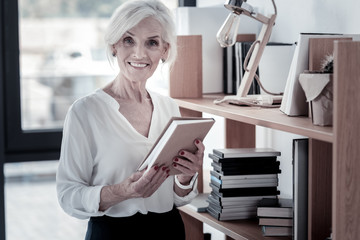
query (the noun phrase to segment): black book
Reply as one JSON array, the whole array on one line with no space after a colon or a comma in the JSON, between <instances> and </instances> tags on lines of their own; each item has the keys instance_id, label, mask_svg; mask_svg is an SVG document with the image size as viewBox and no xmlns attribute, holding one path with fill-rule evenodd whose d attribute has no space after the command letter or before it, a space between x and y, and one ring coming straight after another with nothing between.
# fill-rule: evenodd
<instances>
[{"instance_id":1,"label":"black book","mask_svg":"<svg viewBox=\"0 0 360 240\"><path fill-rule=\"evenodd\" d=\"M244 63L245 58L251 46L252 42L236 42L233 46L224 48L223 51L223 90L225 94L229 94L236 95L242 79L244 74L245 74ZM260 86L254 78L249 90L248 94L260 94ZM259 76L259 68L257 68L256 74Z\"/></svg>"},{"instance_id":2,"label":"black book","mask_svg":"<svg viewBox=\"0 0 360 240\"><path fill-rule=\"evenodd\" d=\"M252 212L256 212L257 210L257 206L255 205L248 205L224 206L220 206L215 204L211 202L210 201L208 207L210 207L216 211L220 213L237 213Z\"/></svg>"},{"instance_id":3,"label":"black book","mask_svg":"<svg viewBox=\"0 0 360 240\"><path fill-rule=\"evenodd\" d=\"M272 174L280 174L281 172L281 170L275 170L275 169L272 171L266 170L242 171L244 172L238 171L229 171L231 170L224 171L219 170L221 171L214 170L221 174L225 176L229 176L246 175L254 175L267 174L265 175Z\"/></svg>"},{"instance_id":4,"label":"black book","mask_svg":"<svg viewBox=\"0 0 360 240\"><path fill-rule=\"evenodd\" d=\"M280 162L278 161L274 161L276 162L270 162L262 164L250 163L237 164L233 164L219 163L213 162L210 164L214 167L215 166L220 170L226 170L245 169L251 169L258 168L256 169L273 168L277 168L280 166Z\"/></svg>"},{"instance_id":5,"label":"black book","mask_svg":"<svg viewBox=\"0 0 360 240\"><path fill-rule=\"evenodd\" d=\"M241 76L238 77L237 85L237 89L240 86L243 75L244 77L245 71L244 65L245 59L247 54L250 49L253 42L242 42L238 44L240 45L238 48L238 50L242 52L237 55L241 56L240 63L237 67L240 68L240 72ZM254 77L248 93L250 95L256 94L260 94L260 87L258 83ZM256 73L256 75L260 76L259 72L259 68L257 68Z\"/></svg>"},{"instance_id":6,"label":"black book","mask_svg":"<svg viewBox=\"0 0 360 240\"><path fill-rule=\"evenodd\" d=\"M210 187L212 188L212 191L216 193L216 195L223 197L231 197L250 196L258 196L275 195L279 195L280 192L277 189L277 187L266 187L246 188L237 188L225 189L219 188L213 184L210 183Z\"/></svg>"},{"instance_id":7,"label":"black book","mask_svg":"<svg viewBox=\"0 0 360 240\"><path fill-rule=\"evenodd\" d=\"M249 196L229 197L225 197L219 196L217 192L212 191L209 195L207 201L220 206L234 206L241 204L245 204L258 205L260 200L266 197L267 198L277 198L277 195L257 196Z\"/></svg>"},{"instance_id":8,"label":"black book","mask_svg":"<svg viewBox=\"0 0 360 240\"><path fill-rule=\"evenodd\" d=\"M249 163L264 164L271 162L276 162L277 158L276 156L262 157L237 157L223 158L211 153L208 154L209 158L213 160L213 162L224 164L235 164L233 165Z\"/></svg>"},{"instance_id":9,"label":"black book","mask_svg":"<svg viewBox=\"0 0 360 240\"><path fill-rule=\"evenodd\" d=\"M303 139L294 139L293 142L293 193L294 223L293 234L295 239L299 240L303 240L307 239L308 225L307 227L308 211L308 139L307 138Z\"/></svg>"},{"instance_id":10,"label":"black book","mask_svg":"<svg viewBox=\"0 0 360 240\"><path fill-rule=\"evenodd\" d=\"M266 166L266 165L256 167L252 166L250 167L234 167L224 168L220 167L213 162L211 164L215 171L226 176L227 175L244 175L263 174L274 174L281 173L281 171L279 168L279 162L274 166Z\"/></svg>"},{"instance_id":11,"label":"black book","mask_svg":"<svg viewBox=\"0 0 360 240\"><path fill-rule=\"evenodd\" d=\"M244 212L226 213L220 213L216 211L216 210L209 206L207 209L207 212L216 219L221 221L224 220L232 220L245 219L256 218L256 212Z\"/></svg>"}]
</instances>

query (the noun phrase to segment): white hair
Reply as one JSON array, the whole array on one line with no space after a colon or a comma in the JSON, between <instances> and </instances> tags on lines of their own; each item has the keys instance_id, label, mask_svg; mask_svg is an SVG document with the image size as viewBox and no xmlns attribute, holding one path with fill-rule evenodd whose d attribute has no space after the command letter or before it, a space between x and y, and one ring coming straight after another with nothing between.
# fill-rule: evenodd
<instances>
[{"instance_id":1,"label":"white hair","mask_svg":"<svg viewBox=\"0 0 360 240\"><path fill-rule=\"evenodd\" d=\"M109 60L113 63L114 58L112 56L112 45L118 42L123 35L145 18L150 17L158 21L162 27L162 40L169 45L168 53L166 61L171 66L175 61L177 53L177 46L176 48L177 40L175 26L170 10L162 3L156 0L136 0L134 1L127 1L115 10L111 18L105 34L105 41L107 44L106 52Z\"/></svg>"}]
</instances>

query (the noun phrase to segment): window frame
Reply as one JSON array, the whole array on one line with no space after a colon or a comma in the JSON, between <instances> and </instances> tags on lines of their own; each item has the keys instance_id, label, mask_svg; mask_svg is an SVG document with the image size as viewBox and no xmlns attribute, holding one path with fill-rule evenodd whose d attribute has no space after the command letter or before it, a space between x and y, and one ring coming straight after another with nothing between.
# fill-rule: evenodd
<instances>
[{"instance_id":1,"label":"window frame","mask_svg":"<svg viewBox=\"0 0 360 240\"><path fill-rule=\"evenodd\" d=\"M20 75L19 25L19 13L17 0L3 0L2 3L2 42L2 64L3 72L2 76L4 89L3 93L4 111L4 132L5 137L4 142L5 162L31 161L40 160L54 160L59 158L62 135L62 129L23 130L21 124L21 102Z\"/></svg>"}]
</instances>

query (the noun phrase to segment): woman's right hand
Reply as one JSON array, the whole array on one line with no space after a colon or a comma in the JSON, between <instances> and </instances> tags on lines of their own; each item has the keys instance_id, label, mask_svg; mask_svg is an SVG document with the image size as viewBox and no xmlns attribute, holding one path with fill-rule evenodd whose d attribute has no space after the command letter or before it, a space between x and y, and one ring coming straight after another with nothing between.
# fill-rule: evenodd
<instances>
[{"instance_id":1,"label":"woman's right hand","mask_svg":"<svg viewBox=\"0 0 360 240\"><path fill-rule=\"evenodd\" d=\"M125 188L131 190L130 195L131 198L141 197L144 198L150 197L160 186L168 177L169 170L167 167L163 167L153 166L147 173L145 169L139 172L136 172L123 182Z\"/></svg>"},{"instance_id":2,"label":"woman's right hand","mask_svg":"<svg viewBox=\"0 0 360 240\"><path fill-rule=\"evenodd\" d=\"M108 186L104 186L101 191L100 199L100 203L99 210L104 211L114 205L125 200L132 198L140 198L138 197L146 198L151 196L161 185L168 177L169 169L166 167L161 167L155 166L150 169L147 173L145 169L139 172L136 172L122 182L118 184Z\"/></svg>"}]
</instances>

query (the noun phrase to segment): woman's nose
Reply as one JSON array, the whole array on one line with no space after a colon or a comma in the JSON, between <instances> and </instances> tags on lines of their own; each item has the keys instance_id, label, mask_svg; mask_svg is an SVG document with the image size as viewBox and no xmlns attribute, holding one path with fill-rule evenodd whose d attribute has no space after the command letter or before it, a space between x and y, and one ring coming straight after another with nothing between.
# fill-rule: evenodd
<instances>
[{"instance_id":1,"label":"woman's nose","mask_svg":"<svg viewBox=\"0 0 360 240\"><path fill-rule=\"evenodd\" d=\"M140 44L137 44L134 48L134 57L135 57L140 59L145 57L146 55L146 50L144 46Z\"/></svg>"}]
</instances>

